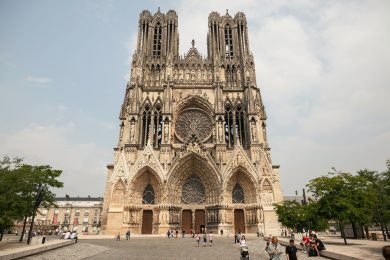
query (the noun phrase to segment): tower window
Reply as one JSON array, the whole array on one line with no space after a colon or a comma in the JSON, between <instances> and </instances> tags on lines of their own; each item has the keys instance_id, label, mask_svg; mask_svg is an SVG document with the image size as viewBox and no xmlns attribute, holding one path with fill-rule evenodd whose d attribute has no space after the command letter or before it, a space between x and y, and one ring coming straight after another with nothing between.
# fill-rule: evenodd
<instances>
[{"instance_id":1,"label":"tower window","mask_svg":"<svg viewBox=\"0 0 390 260\"><path fill-rule=\"evenodd\" d=\"M160 56L161 54L161 44L162 32L162 28L160 24L161 23L157 23L156 27L154 29L154 33L153 50L153 56Z\"/></svg>"},{"instance_id":2,"label":"tower window","mask_svg":"<svg viewBox=\"0 0 390 260\"><path fill-rule=\"evenodd\" d=\"M224 32L225 34L225 51L226 57L231 58L233 57L233 45L232 30L230 26L231 25L226 25Z\"/></svg>"},{"instance_id":3,"label":"tower window","mask_svg":"<svg viewBox=\"0 0 390 260\"><path fill-rule=\"evenodd\" d=\"M147 143L149 138L150 125L151 121L151 114L150 107L147 103L147 105L145 105L144 110L142 116L142 133L141 146L146 146Z\"/></svg>"},{"instance_id":4,"label":"tower window","mask_svg":"<svg viewBox=\"0 0 390 260\"><path fill-rule=\"evenodd\" d=\"M154 132L153 130L154 138L154 147L156 147L156 148L161 146L162 136L162 122L161 105L159 104L157 104L154 113Z\"/></svg>"}]
</instances>

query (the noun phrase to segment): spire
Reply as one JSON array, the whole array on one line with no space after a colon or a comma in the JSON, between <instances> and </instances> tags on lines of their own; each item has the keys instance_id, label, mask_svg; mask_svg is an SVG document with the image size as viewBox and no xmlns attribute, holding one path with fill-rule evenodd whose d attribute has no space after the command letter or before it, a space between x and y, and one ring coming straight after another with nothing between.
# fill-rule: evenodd
<instances>
[{"instance_id":1,"label":"spire","mask_svg":"<svg viewBox=\"0 0 390 260\"><path fill-rule=\"evenodd\" d=\"M192 48L194 48L195 42L194 38L193 40L192 38L191 45L192 43Z\"/></svg>"}]
</instances>

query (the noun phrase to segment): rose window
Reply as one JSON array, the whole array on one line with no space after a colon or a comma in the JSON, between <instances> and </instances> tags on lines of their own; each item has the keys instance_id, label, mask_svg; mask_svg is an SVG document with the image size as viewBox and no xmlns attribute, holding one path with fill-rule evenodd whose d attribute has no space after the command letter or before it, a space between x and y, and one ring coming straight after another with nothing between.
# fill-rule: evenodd
<instances>
[{"instance_id":1,"label":"rose window","mask_svg":"<svg viewBox=\"0 0 390 260\"><path fill-rule=\"evenodd\" d=\"M199 140L203 142L207 140L211 136L213 124L211 119L206 113L201 110L195 109L188 109L179 114L176 123L175 129L175 133L179 140L184 141L188 136L195 135Z\"/></svg>"},{"instance_id":2,"label":"rose window","mask_svg":"<svg viewBox=\"0 0 390 260\"><path fill-rule=\"evenodd\" d=\"M193 204L197 203L201 203L204 201L205 197L205 188L201 181L198 177L194 176L190 176L186 181L183 186L182 189L182 198L185 203L189 203Z\"/></svg>"}]
</instances>

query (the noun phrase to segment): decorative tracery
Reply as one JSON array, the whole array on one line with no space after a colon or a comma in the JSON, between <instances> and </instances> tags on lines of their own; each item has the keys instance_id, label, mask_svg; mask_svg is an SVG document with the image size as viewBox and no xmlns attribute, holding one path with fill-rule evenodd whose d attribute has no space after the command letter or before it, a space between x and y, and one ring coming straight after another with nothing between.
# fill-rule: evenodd
<instances>
[{"instance_id":1,"label":"decorative tracery","mask_svg":"<svg viewBox=\"0 0 390 260\"><path fill-rule=\"evenodd\" d=\"M197 176L193 175L186 180L186 181L182 187L182 199L185 203L198 204L203 202L205 198L205 188L201 181Z\"/></svg>"},{"instance_id":2,"label":"decorative tracery","mask_svg":"<svg viewBox=\"0 0 390 260\"><path fill-rule=\"evenodd\" d=\"M225 106L225 140L228 147L234 146L238 138L239 142L240 140L241 145L245 147L247 144L247 130L246 115L244 110L241 104L236 105L235 110L229 102Z\"/></svg>"},{"instance_id":3,"label":"decorative tracery","mask_svg":"<svg viewBox=\"0 0 390 260\"><path fill-rule=\"evenodd\" d=\"M143 194L142 204L155 204L155 195L154 190L151 184L149 183L145 188Z\"/></svg>"},{"instance_id":4,"label":"decorative tracery","mask_svg":"<svg viewBox=\"0 0 390 260\"><path fill-rule=\"evenodd\" d=\"M212 130L212 126L213 126L211 118L207 114L201 110L197 109L190 109L184 111L180 113L177 119L175 130L176 135L182 142L189 136L195 135L199 140L203 142L207 140L211 136Z\"/></svg>"},{"instance_id":5,"label":"decorative tracery","mask_svg":"<svg viewBox=\"0 0 390 260\"><path fill-rule=\"evenodd\" d=\"M232 194L232 203L245 203L245 200L244 191L239 183L236 183L233 189Z\"/></svg>"}]
</instances>

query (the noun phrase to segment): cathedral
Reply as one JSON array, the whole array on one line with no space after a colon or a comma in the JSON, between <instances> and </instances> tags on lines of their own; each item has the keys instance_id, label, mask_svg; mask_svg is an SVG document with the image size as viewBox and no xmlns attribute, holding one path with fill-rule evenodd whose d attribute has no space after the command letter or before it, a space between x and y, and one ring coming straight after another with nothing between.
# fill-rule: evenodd
<instances>
[{"instance_id":1,"label":"cathedral","mask_svg":"<svg viewBox=\"0 0 390 260\"><path fill-rule=\"evenodd\" d=\"M266 129L266 114L259 87L256 82L254 59L249 47L247 20L244 13L238 12L232 17L227 11L225 16L213 11L208 17L207 56L199 53L193 39L192 46L183 57L179 52L178 15L173 9L163 14L159 9L154 15L145 10L140 13L136 51L132 57L130 75L119 116L120 124L119 140L114 150L114 163L108 165L103 207L102 230L104 234L123 234L129 230L134 234L165 234L168 229L188 233L192 232L235 233L252 233L261 232L267 235L279 233L280 228L273 204L282 201L279 174L279 166L272 163Z\"/></svg>"}]
</instances>

